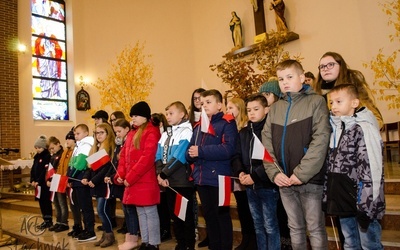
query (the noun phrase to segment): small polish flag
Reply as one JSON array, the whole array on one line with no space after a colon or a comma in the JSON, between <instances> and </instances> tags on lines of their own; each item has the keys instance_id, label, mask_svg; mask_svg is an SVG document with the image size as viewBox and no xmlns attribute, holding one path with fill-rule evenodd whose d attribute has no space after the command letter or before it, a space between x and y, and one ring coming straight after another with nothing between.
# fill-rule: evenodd
<instances>
[{"instance_id":1,"label":"small polish flag","mask_svg":"<svg viewBox=\"0 0 400 250\"><path fill-rule=\"evenodd\" d=\"M40 199L41 195L41 186L37 185L35 189L35 197L38 199Z\"/></svg>"},{"instance_id":2,"label":"small polish flag","mask_svg":"<svg viewBox=\"0 0 400 250\"><path fill-rule=\"evenodd\" d=\"M74 202L72 197L73 189L74 188L69 188L68 192L67 193L68 196L72 205L74 205Z\"/></svg>"},{"instance_id":3,"label":"small polish flag","mask_svg":"<svg viewBox=\"0 0 400 250\"><path fill-rule=\"evenodd\" d=\"M215 135L215 132L205 111L203 107L202 106L201 117L201 131L205 133L209 133L210 134Z\"/></svg>"},{"instance_id":4,"label":"small polish flag","mask_svg":"<svg viewBox=\"0 0 400 250\"><path fill-rule=\"evenodd\" d=\"M186 214L188 202L188 199L187 199L180 194L178 192L176 195L175 207L174 210L174 214L179 218L184 221L185 221Z\"/></svg>"},{"instance_id":5,"label":"small polish flag","mask_svg":"<svg viewBox=\"0 0 400 250\"><path fill-rule=\"evenodd\" d=\"M106 192L105 199L109 199L110 197L110 193L111 193L110 189L110 185L111 184L107 183Z\"/></svg>"},{"instance_id":6,"label":"small polish flag","mask_svg":"<svg viewBox=\"0 0 400 250\"><path fill-rule=\"evenodd\" d=\"M257 136L253 133L254 142L253 145L252 159L262 160L266 162L274 162L273 158L265 148L262 143Z\"/></svg>"},{"instance_id":7,"label":"small polish flag","mask_svg":"<svg viewBox=\"0 0 400 250\"><path fill-rule=\"evenodd\" d=\"M95 171L97 170L111 160L105 149L102 149L97 152L93 154L86 158L87 161L93 171Z\"/></svg>"},{"instance_id":8,"label":"small polish flag","mask_svg":"<svg viewBox=\"0 0 400 250\"><path fill-rule=\"evenodd\" d=\"M68 181L68 177L66 176L62 176L59 174L54 174L52 179L50 187L50 191L54 192L65 193Z\"/></svg>"},{"instance_id":9,"label":"small polish flag","mask_svg":"<svg viewBox=\"0 0 400 250\"><path fill-rule=\"evenodd\" d=\"M230 176L226 176L218 175L219 194L219 206L230 206L231 190L231 178Z\"/></svg>"},{"instance_id":10,"label":"small polish flag","mask_svg":"<svg viewBox=\"0 0 400 250\"><path fill-rule=\"evenodd\" d=\"M55 193L57 192L50 192L50 201L53 202L54 202Z\"/></svg>"},{"instance_id":11,"label":"small polish flag","mask_svg":"<svg viewBox=\"0 0 400 250\"><path fill-rule=\"evenodd\" d=\"M48 169L46 177L46 180L49 180L56 172L56 171L51 163L49 163Z\"/></svg>"}]
</instances>

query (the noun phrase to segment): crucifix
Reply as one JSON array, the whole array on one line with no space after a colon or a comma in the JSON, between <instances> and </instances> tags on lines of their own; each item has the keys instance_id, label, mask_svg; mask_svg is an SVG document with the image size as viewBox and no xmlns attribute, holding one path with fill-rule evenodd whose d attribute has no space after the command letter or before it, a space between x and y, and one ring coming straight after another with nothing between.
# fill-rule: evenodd
<instances>
[{"instance_id":1,"label":"crucifix","mask_svg":"<svg viewBox=\"0 0 400 250\"><path fill-rule=\"evenodd\" d=\"M256 35L263 34L261 33L266 33L266 29L265 14L263 0L251 0L251 2L253 6L254 19Z\"/></svg>"}]
</instances>

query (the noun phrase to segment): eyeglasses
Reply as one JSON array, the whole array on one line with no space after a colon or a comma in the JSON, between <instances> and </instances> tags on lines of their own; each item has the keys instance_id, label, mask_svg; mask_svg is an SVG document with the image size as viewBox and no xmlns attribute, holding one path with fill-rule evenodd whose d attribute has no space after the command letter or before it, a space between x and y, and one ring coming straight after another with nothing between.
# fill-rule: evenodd
<instances>
[{"instance_id":1,"label":"eyeglasses","mask_svg":"<svg viewBox=\"0 0 400 250\"><path fill-rule=\"evenodd\" d=\"M325 68L329 70L330 69L331 69L337 64L339 63L334 62L330 62L326 64L327 65L322 64L318 66L318 69L321 71L325 69Z\"/></svg>"},{"instance_id":2,"label":"eyeglasses","mask_svg":"<svg viewBox=\"0 0 400 250\"><path fill-rule=\"evenodd\" d=\"M193 97L193 101L200 101L200 97Z\"/></svg>"},{"instance_id":3,"label":"eyeglasses","mask_svg":"<svg viewBox=\"0 0 400 250\"><path fill-rule=\"evenodd\" d=\"M100 132L95 132L95 135L102 135L106 133L105 131L98 131Z\"/></svg>"}]
</instances>

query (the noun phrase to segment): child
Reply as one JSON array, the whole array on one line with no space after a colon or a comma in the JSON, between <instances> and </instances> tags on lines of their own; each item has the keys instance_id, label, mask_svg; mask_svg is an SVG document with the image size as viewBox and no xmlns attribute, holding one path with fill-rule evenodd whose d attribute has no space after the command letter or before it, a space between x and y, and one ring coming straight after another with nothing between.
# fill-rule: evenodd
<instances>
[{"instance_id":1,"label":"child","mask_svg":"<svg viewBox=\"0 0 400 250\"><path fill-rule=\"evenodd\" d=\"M134 128L128 133L126 141L121 151L121 155L119 163L118 171L114 179L116 183L123 184L125 188L123 203L126 207L128 218L126 218L127 227L130 228L132 213L138 213L140 230L142 241L141 249L159 249L160 239L159 217L157 211L157 205L160 200L160 191L157 180L155 168L155 157L157 149L157 144L160 138L160 131L158 126L154 125L151 121L151 111L149 105L142 100L131 107L130 114ZM119 246L120 250L126 250L131 249L137 246L137 235L133 235L129 233L126 237L125 243Z\"/></svg>"},{"instance_id":2,"label":"child","mask_svg":"<svg viewBox=\"0 0 400 250\"><path fill-rule=\"evenodd\" d=\"M98 215L101 220L104 231L100 240L93 245L100 246L103 248L110 246L116 241L112 230L111 215L110 207L107 203L108 199L107 194L107 185L104 181L105 176L112 166L110 161L95 170L91 169L87 170L82 180L82 183L90 187L91 196L96 197L97 203L97 209ZM95 140L89 155L92 155L100 150L104 149L111 159L113 156L115 145L115 136L112 127L107 123L101 123L96 126L95 133Z\"/></svg>"},{"instance_id":3,"label":"child","mask_svg":"<svg viewBox=\"0 0 400 250\"><path fill-rule=\"evenodd\" d=\"M279 198L278 188L268 178L261 160L253 160L252 155L254 139L253 133L260 139L262 130L265 123L268 111L268 104L266 98L260 94L250 96L246 101L247 105L247 113L249 120L247 127L240 130L235 156L232 161L235 176L239 176L241 184L246 186L247 195L251 213L255 228L258 249L280 249L280 237L277 214L277 202Z\"/></svg>"},{"instance_id":4,"label":"child","mask_svg":"<svg viewBox=\"0 0 400 250\"><path fill-rule=\"evenodd\" d=\"M283 98L270 107L265 127L262 132L262 141L268 151L280 167L279 168L272 163L264 162L264 167L270 179L280 187L281 198L288 217L292 246L293 250L302 249L307 249L307 231L309 232L310 244L313 249L327 249L327 237L324 216L321 205L325 169L323 169L323 165L328 146L330 129L327 105L324 98L316 93L307 85L303 86L304 78L304 71L301 64L294 60L287 60L277 64L277 72L280 88L283 93Z\"/></svg>"},{"instance_id":5,"label":"child","mask_svg":"<svg viewBox=\"0 0 400 250\"><path fill-rule=\"evenodd\" d=\"M166 107L166 117L168 124L173 127L167 127L167 129L163 134L158 144L158 148L156 156L156 165L158 174L158 183L165 188L169 213L173 221L173 227L177 243L176 250L195 250L195 228L193 206L194 190L193 183L189 181L190 167L187 163L185 156L192 134L192 127L188 119L188 113L183 103L178 101L171 104ZM188 200L188 206L186 212L186 216L184 221L177 217L174 213L176 193L167 187L171 187Z\"/></svg>"},{"instance_id":6,"label":"child","mask_svg":"<svg viewBox=\"0 0 400 250\"><path fill-rule=\"evenodd\" d=\"M202 106L210 121L210 125L215 130L215 135L201 132L201 121L195 125L189 148L186 154L187 161L194 163L193 177L201 202L206 223L207 233L209 240L209 249L232 249L233 240L232 225L229 206L218 207L219 198L218 181L218 175L229 176L232 174L230 162L235 150L236 141L238 134L236 123L232 115L224 115L221 111L222 105L222 94L217 90L213 89L201 93L201 100Z\"/></svg>"},{"instance_id":7,"label":"child","mask_svg":"<svg viewBox=\"0 0 400 250\"><path fill-rule=\"evenodd\" d=\"M83 242L97 239L94 230L94 213L91 194L90 196L90 187L86 185L82 182L85 172L88 169L86 159L94 142L94 138L90 136L88 127L84 124L80 124L75 127L74 132L76 141L76 145L69 166L68 176L72 178L68 179L71 183L70 185L73 189L73 201L78 204L78 212L82 210L83 220L85 230L78 235L71 235L77 238L79 242Z\"/></svg>"},{"instance_id":8,"label":"child","mask_svg":"<svg viewBox=\"0 0 400 250\"><path fill-rule=\"evenodd\" d=\"M357 88L352 84L343 84L334 86L328 94L331 107L331 123L333 130L327 160L327 171L323 202L328 214L339 216L341 228L345 239L344 244L344 249L383 249L381 242L381 227L378 221L383 217L385 210L383 166L382 155L382 142L377 121L372 112L366 108L357 109L360 103Z\"/></svg>"},{"instance_id":9,"label":"child","mask_svg":"<svg viewBox=\"0 0 400 250\"><path fill-rule=\"evenodd\" d=\"M270 77L267 82L263 83L260 88L259 93L260 93L267 99L268 107L268 112L271 105L279 100L282 94L279 85L279 83L276 77Z\"/></svg>"},{"instance_id":10,"label":"child","mask_svg":"<svg viewBox=\"0 0 400 250\"><path fill-rule=\"evenodd\" d=\"M46 136L42 135L35 141L34 146L36 152L31 170L30 177L30 182L32 186L36 189L39 194L35 199L39 200L39 204L43 218L44 222L38 226L38 229L43 230L49 228L53 225L52 218L52 204L50 198L50 192L46 182L46 174L49 164L51 156L47 148L47 140Z\"/></svg>"},{"instance_id":11,"label":"child","mask_svg":"<svg viewBox=\"0 0 400 250\"><path fill-rule=\"evenodd\" d=\"M236 200L238 216L240 221L242 240L241 238L241 242L237 248L234 249L238 250L245 249L249 248L254 249L256 245L256 239L253 221L250 210L247 196L246 192L246 188L242 185L241 185L239 179L235 179L233 185L233 192ZM246 112L246 108L244 100L238 97L233 97L227 102L226 109L226 113L234 116L238 130L239 131L247 125L248 119Z\"/></svg>"},{"instance_id":12,"label":"child","mask_svg":"<svg viewBox=\"0 0 400 250\"><path fill-rule=\"evenodd\" d=\"M56 192L54 195L53 205L54 205L56 212L56 224L49 228L49 231L61 232L69 229L68 222L68 209L66 201L66 193ZM59 173L58 169L62 158L65 160L62 156L64 154L64 150L58 138L51 136L49 139L49 150L51 154L51 158L50 162L57 173ZM47 181L47 186L50 187L52 178L51 179L51 175L46 177L50 177ZM68 160L69 162L69 157Z\"/></svg>"}]
</instances>

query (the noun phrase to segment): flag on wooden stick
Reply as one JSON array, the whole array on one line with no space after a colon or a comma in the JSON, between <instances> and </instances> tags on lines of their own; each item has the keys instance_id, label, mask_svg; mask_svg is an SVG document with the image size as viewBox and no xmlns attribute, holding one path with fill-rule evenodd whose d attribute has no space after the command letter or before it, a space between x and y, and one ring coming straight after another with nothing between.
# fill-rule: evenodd
<instances>
[{"instance_id":1,"label":"flag on wooden stick","mask_svg":"<svg viewBox=\"0 0 400 250\"><path fill-rule=\"evenodd\" d=\"M41 195L41 186L37 185L35 188L35 197L38 199L40 199Z\"/></svg>"},{"instance_id":2,"label":"flag on wooden stick","mask_svg":"<svg viewBox=\"0 0 400 250\"><path fill-rule=\"evenodd\" d=\"M215 135L215 132L205 111L203 107L202 106L201 117L201 131L205 133L209 133L210 134Z\"/></svg>"},{"instance_id":3,"label":"flag on wooden stick","mask_svg":"<svg viewBox=\"0 0 400 250\"><path fill-rule=\"evenodd\" d=\"M274 162L273 158L265 148L264 146L257 136L253 133L254 142L253 145L252 159L256 159L261 160L268 162Z\"/></svg>"},{"instance_id":4,"label":"flag on wooden stick","mask_svg":"<svg viewBox=\"0 0 400 250\"><path fill-rule=\"evenodd\" d=\"M177 192L176 196L174 212L175 215L182 220L185 221L187 207L188 203L188 199L187 199L180 194L178 193Z\"/></svg>"},{"instance_id":5,"label":"flag on wooden stick","mask_svg":"<svg viewBox=\"0 0 400 250\"><path fill-rule=\"evenodd\" d=\"M54 192L65 193L68 181L68 177L66 176L62 176L59 174L54 174L52 179L50 187L50 191Z\"/></svg>"},{"instance_id":6,"label":"flag on wooden stick","mask_svg":"<svg viewBox=\"0 0 400 250\"><path fill-rule=\"evenodd\" d=\"M49 162L48 169L46 176L46 180L49 180L56 172L56 171L52 164L50 163Z\"/></svg>"},{"instance_id":7,"label":"flag on wooden stick","mask_svg":"<svg viewBox=\"0 0 400 250\"><path fill-rule=\"evenodd\" d=\"M102 149L97 152L93 154L86 158L87 161L93 171L95 171L97 170L111 160L105 149Z\"/></svg>"},{"instance_id":8,"label":"flag on wooden stick","mask_svg":"<svg viewBox=\"0 0 400 250\"><path fill-rule=\"evenodd\" d=\"M220 175L218 176L219 194L219 206L230 206L231 188L231 177L229 176L224 176Z\"/></svg>"}]
</instances>

